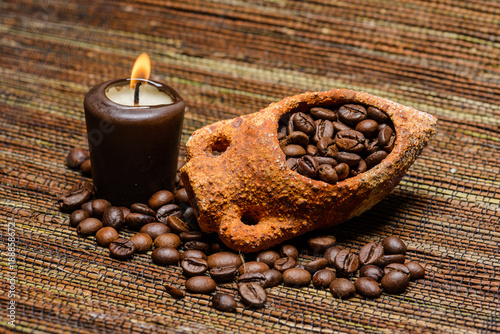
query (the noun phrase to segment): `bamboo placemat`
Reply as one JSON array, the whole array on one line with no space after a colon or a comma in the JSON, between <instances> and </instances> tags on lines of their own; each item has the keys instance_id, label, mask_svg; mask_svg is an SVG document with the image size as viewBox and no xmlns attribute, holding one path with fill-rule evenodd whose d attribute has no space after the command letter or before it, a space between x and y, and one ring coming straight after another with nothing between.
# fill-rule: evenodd
<instances>
[{"instance_id":1,"label":"bamboo placemat","mask_svg":"<svg viewBox=\"0 0 500 334\"><path fill-rule=\"evenodd\" d=\"M210 333L215 332L265 333L356 332L388 332L483 333L500 331L500 262L499 257L500 221L500 4L496 1L479 0L465 1L311 0L299 1L273 0L103 1L41 1L0 1L0 176L1 304L0 325L3 332L109 333L142 332ZM298 289L281 286L270 289L267 306L259 311L241 307L234 315L213 310L209 296L187 294L183 300L173 300L162 288L166 282L180 287L185 280L178 267L163 268L152 264L147 253L124 263L114 260L90 238L80 238L68 224L68 215L58 211L54 203L58 195L83 178L79 173L68 169L63 163L70 148L87 145L82 103L84 94L98 82L128 76L134 60L141 52L148 52L153 62L153 78L170 84L178 90L187 102L183 144L195 129L218 120L254 112L286 96L303 92L345 88L365 91L438 116L439 132L392 194L367 213L330 230L342 245L357 249L368 241L378 241L389 235L398 235L408 244L409 258L425 264L427 278L411 283L405 293L368 300L357 297L345 301L334 299L329 292L311 287ZM15 233L15 260L9 259L9 235ZM14 303L15 327L9 326L10 304ZM230 285L218 289L235 294Z\"/></svg>"}]
</instances>

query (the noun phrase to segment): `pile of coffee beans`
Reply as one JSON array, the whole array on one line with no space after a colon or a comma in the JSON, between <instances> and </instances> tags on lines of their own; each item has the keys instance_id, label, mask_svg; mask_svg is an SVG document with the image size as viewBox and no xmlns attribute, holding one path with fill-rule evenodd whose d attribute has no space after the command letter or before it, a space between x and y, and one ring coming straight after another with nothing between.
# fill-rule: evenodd
<instances>
[{"instance_id":1,"label":"pile of coffee beans","mask_svg":"<svg viewBox=\"0 0 500 334\"><path fill-rule=\"evenodd\" d=\"M266 306L267 290L280 284L298 288L312 285L319 289L329 289L334 297L346 299L358 294L366 298L378 298L382 292L396 294L405 290L410 280L424 277L425 272L422 266L414 262L405 262L406 246L399 238L393 236L385 238L381 243L371 242L363 246L357 254L336 244L335 237L327 235L309 237L297 247L288 243L254 254L240 254L227 248L215 234L206 234L200 230L181 180L177 178L176 191L161 190L152 195L147 203L136 203L128 207L116 207L104 199L95 199L91 182L83 181L58 199L61 211L71 212L69 223L82 237L94 236L98 244L109 249L110 256L119 260L129 260L137 253L150 253L152 262L160 266L178 266L186 278L184 289L170 285L165 286L165 291L175 298L183 298L186 292L213 295L212 304L219 311L234 312L239 304L233 295L216 292L219 284L233 285L242 303L248 307L258 308ZM119 234L122 229L138 232L127 238Z\"/></svg>"},{"instance_id":2,"label":"pile of coffee beans","mask_svg":"<svg viewBox=\"0 0 500 334\"><path fill-rule=\"evenodd\" d=\"M395 130L388 116L382 111L374 107L367 107L356 104L348 104L336 107L315 107L306 112L299 112L283 115L279 122L278 139L281 147L286 156L288 167L304 176L333 184L349 177L353 177L370 169L378 164L392 151L396 138Z\"/></svg>"}]
</instances>

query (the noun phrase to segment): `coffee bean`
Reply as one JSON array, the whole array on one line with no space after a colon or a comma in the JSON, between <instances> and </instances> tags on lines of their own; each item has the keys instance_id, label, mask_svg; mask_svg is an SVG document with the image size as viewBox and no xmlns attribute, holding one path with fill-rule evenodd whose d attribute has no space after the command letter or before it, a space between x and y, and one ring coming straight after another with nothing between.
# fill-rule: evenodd
<instances>
[{"instance_id":1,"label":"coffee bean","mask_svg":"<svg viewBox=\"0 0 500 334\"><path fill-rule=\"evenodd\" d=\"M102 228L102 222L96 218L87 218L80 222L77 227L76 230L79 235L84 236L94 235L98 230Z\"/></svg>"},{"instance_id":2,"label":"coffee bean","mask_svg":"<svg viewBox=\"0 0 500 334\"><path fill-rule=\"evenodd\" d=\"M350 130L351 128L343 123L338 121L336 122L332 122L333 127L334 125L335 132L337 132L345 130Z\"/></svg>"},{"instance_id":3,"label":"coffee bean","mask_svg":"<svg viewBox=\"0 0 500 334\"><path fill-rule=\"evenodd\" d=\"M263 287L256 283L251 282L249 283L238 284L238 288L239 294L243 302L249 306L257 308L264 307L267 297L266 293Z\"/></svg>"},{"instance_id":4,"label":"coffee bean","mask_svg":"<svg viewBox=\"0 0 500 334\"><path fill-rule=\"evenodd\" d=\"M135 251L135 245L129 240L123 238L119 238L111 243L109 246L110 255L114 258L120 260L125 260L129 259L134 255Z\"/></svg>"},{"instance_id":5,"label":"coffee bean","mask_svg":"<svg viewBox=\"0 0 500 334\"><path fill-rule=\"evenodd\" d=\"M238 254L232 252L226 251L222 252L215 253L209 256L207 260L209 268L219 267L232 266L240 267L242 263L242 260Z\"/></svg>"},{"instance_id":6,"label":"coffee bean","mask_svg":"<svg viewBox=\"0 0 500 334\"><path fill-rule=\"evenodd\" d=\"M79 147L74 147L76 148L71 149L66 159L66 165L70 168L79 168L82 163L90 157L89 151L83 148Z\"/></svg>"},{"instance_id":7,"label":"coffee bean","mask_svg":"<svg viewBox=\"0 0 500 334\"><path fill-rule=\"evenodd\" d=\"M240 275L250 272L262 272L270 269L268 265L262 262L254 261L244 262L239 268L239 271Z\"/></svg>"},{"instance_id":8,"label":"coffee bean","mask_svg":"<svg viewBox=\"0 0 500 334\"><path fill-rule=\"evenodd\" d=\"M344 274L349 274L353 273L358 269L359 265L359 260L356 254L352 253L348 249L344 249L339 252L335 258L334 263L335 268L340 272Z\"/></svg>"},{"instance_id":9,"label":"coffee bean","mask_svg":"<svg viewBox=\"0 0 500 334\"><path fill-rule=\"evenodd\" d=\"M155 216L155 211L145 204L139 203L135 203L130 206L131 212L137 213L140 213L151 216Z\"/></svg>"},{"instance_id":10,"label":"coffee bean","mask_svg":"<svg viewBox=\"0 0 500 334\"><path fill-rule=\"evenodd\" d=\"M349 176L353 177L365 172L368 169L366 163L363 159L361 159L358 164L350 169L350 171Z\"/></svg>"},{"instance_id":11,"label":"coffee bean","mask_svg":"<svg viewBox=\"0 0 500 334\"><path fill-rule=\"evenodd\" d=\"M388 116L385 113L378 109L374 107L368 107L367 110L367 117L374 120L379 123L383 123L387 121L388 120Z\"/></svg>"},{"instance_id":12,"label":"coffee bean","mask_svg":"<svg viewBox=\"0 0 500 334\"><path fill-rule=\"evenodd\" d=\"M334 128L331 122L327 120L319 120L315 122L316 127L315 134L313 140L316 144L322 137L327 137L331 138L334 134Z\"/></svg>"},{"instance_id":13,"label":"coffee bean","mask_svg":"<svg viewBox=\"0 0 500 334\"><path fill-rule=\"evenodd\" d=\"M233 280L236 276L238 272L238 268L234 266L226 266L224 267L215 267L211 269L210 270L210 275L216 282L221 283L229 282Z\"/></svg>"},{"instance_id":14,"label":"coffee bean","mask_svg":"<svg viewBox=\"0 0 500 334\"><path fill-rule=\"evenodd\" d=\"M334 247L330 247L324 252L323 257L328 261L328 265L331 267L334 267L335 258L338 253L342 250L343 250L343 247L339 246L332 246Z\"/></svg>"},{"instance_id":15,"label":"coffee bean","mask_svg":"<svg viewBox=\"0 0 500 334\"><path fill-rule=\"evenodd\" d=\"M152 239L148 234L144 233L136 233L136 234L129 238L134 243L135 247L137 253L144 253L150 250L153 244L153 240Z\"/></svg>"},{"instance_id":16,"label":"coffee bean","mask_svg":"<svg viewBox=\"0 0 500 334\"><path fill-rule=\"evenodd\" d=\"M315 127L314 120L309 115L302 112L297 112L290 117L290 120L293 125L293 127L289 129L289 133L290 133L294 131L299 131L303 132L309 136L310 136L314 135L315 131Z\"/></svg>"},{"instance_id":17,"label":"coffee bean","mask_svg":"<svg viewBox=\"0 0 500 334\"><path fill-rule=\"evenodd\" d=\"M173 265L177 264L180 260L181 256L178 250L174 248L170 247L160 247L155 249L152 253L151 258L152 258L152 262L160 266Z\"/></svg>"},{"instance_id":18,"label":"coffee bean","mask_svg":"<svg viewBox=\"0 0 500 334\"><path fill-rule=\"evenodd\" d=\"M193 276L197 276L204 275L205 273L208 269L208 265L206 260L198 258L187 258L181 261L181 266L183 270L183 274L190 277Z\"/></svg>"},{"instance_id":19,"label":"coffee bean","mask_svg":"<svg viewBox=\"0 0 500 334\"><path fill-rule=\"evenodd\" d=\"M117 231L112 227L102 227L97 231L95 236L96 238L96 242L100 245L104 247L108 247L111 243L119 238L119 235Z\"/></svg>"},{"instance_id":20,"label":"coffee bean","mask_svg":"<svg viewBox=\"0 0 500 334\"><path fill-rule=\"evenodd\" d=\"M377 165L383 160L387 157L388 153L387 152L382 150L377 150L379 151L374 152L368 156L365 160L368 170Z\"/></svg>"},{"instance_id":21,"label":"coffee bean","mask_svg":"<svg viewBox=\"0 0 500 334\"><path fill-rule=\"evenodd\" d=\"M208 254L210 247L210 246L208 243L200 241L192 240L194 241L189 241L184 244L184 249L187 250L198 250Z\"/></svg>"},{"instance_id":22,"label":"coffee bean","mask_svg":"<svg viewBox=\"0 0 500 334\"><path fill-rule=\"evenodd\" d=\"M181 242L180 237L173 233L165 233L160 235L155 238L154 243L155 248L166 247L179 248L181 244Z\"/></svg>"},{"instance_id":23,"label":"coffee bean","mask_svg":"<svg viewBox=\"0 0 500 334\"><path fill-rule=\"evenodd\" d=\"M367 117L367 111L363 106L359 105L351 104L347 104L339 108L338 112L339 120L346 124L351 125L355 125Z\"/></svg>"},{"instance_id":24,"label":"coffee bean","mask_svg":"<svg viewBox=\"0 0 500 334\"><path fill-rule=\"evenodd\" d=\"M409 282L410 276L396 270L394 270L384 275L381 281L381 285L384 291L390 294L397 294L403 292L407 287Z\"/></svg>"},{"instance_id":25,"label":"coffee bean","mask_svg":"<svg viewBox=\"0 0 500 334\"><path fill-rule=\"evenodd\" d=\"M320 165L318 171L318 175L321 180L330 184L335 184L338 180L337 172L336 172L335 168L330 165L322 164L324 165Z\"/></svg>"},{"instance_id":26,"label":"coffee bean","mask_svg":"<svg viewBox=\"0 0 500 334\"><path fill-rule=\"evenodd\" d=\"M356 280L354 284L356 288L356 291L362 296L366 298L374 299L379 297L381 295L382 291L377 281L369 277L361 277Z\"/></svg>"},{"instance_id":27,"label":"coffee bean","mask_svg":"<svg viewBox=\"0 0 500 334\"><path fill-rule=\"evenodd\" d=\"M151 223L156 219L152 216L140 213L131 213L126 216L125 215L124 221L127 226L131 229L136 230L141 228L147 224Z\"/></svg>"},{"instance_id":28,"label":"coffee bean","mask_svg":"<svg viewBox=\"0 0 500 334\"><path fill-rule=\"evenodd\" d=\"M344 152L339 152L334 155L334 157L338 162L347 164L350 168L355 166L358 165L362 157L354 153Z\"/></svg>"},{"instance_id":29,"label":"coffee bean","mask_svg":"<svg viewBox=\"0 0 500 334\"><path fill-rule=\"evenodd\" d=\"M112 227L117 230L120 230L125 222L125 218L123 214L123 212L120 208L112 206L110 206L105 208L102 216L102 220L103 226L107 226Z\"/></svg>"},{"instance_id":30,"label":"coffee bean","mask_svg":"<svg viewBox=\"0 0 500 334\"><path fill-rule=\"evenodd\" d=\"M161 223L156 222L152 222L145 225L141 227L140 232L148 234L152 239L153 241L157 238L156 237L162 234L168 233L171 231L169 227Z\"/></svg>"},{"instance_id":31,"label":"coffee bean","mask_svg":"<svg viewBox=\"0 0 500 334\"><path fill-rule=\"evenodd\" d=\"M288 143L295 144L300 146L305 147L309 144L309 139L308 135L303 132L299 131L294 131L290 133L287 138Z\"/></svg>"},{"instance_id":32,"label":"coffee bean","mask_svg":"<svg viewBox=\"0 0 500 334\"><path fill-rule=\"evenodd\" d=\"M356 291L355 285L347 279L345 278L336 278L331 282L330 286L330 290L333 296L337 298L346 299L347 299L355 295Z\"/></svg>"},{"instance_id":33,"label":"coffee bean","mask_svg":"<svg viewBox=\"0 0 500 334\"><path fill-rule=\"evenodd\" d=\"M104 199L96 199L92 201L92 204L93 216L101 220L105 210L105 209L111 206L111 203L108 201Z\"/></svg>"},{"instance_id":34,"label":"coffee bean","mask_svg":"<svg viewBox=\"0 0 500 334\"><path fill-rule=\"evenodd\" d=\"M413 279L417 279L424 278L425 274L425 270L424 269L419 263L415 262L412 261L405 264L408 269L409 269L410 273L410 279L415 280Z\"/></svg>"},{"instance_id":35,"label":"coffee bean","mask_svg":"<svg viewBox=\"0 0 500 334\"><path fill-rule=\"evenodd\" d=\"M316 254L322 254L329 248L335 245L336 241L335 237L331 235L328 235L324 236L320 236L309 238L307 241L309 248Z\"/></svg>"},{"instance_id":36,"label":"coffee bean","mask_svg":"<svg viewBox=\"0 0 500 334\"><path fill-rule=\"evenodd\" d=\"M319 165L324 165L322 164L330 165L333 167L334 167L338 164L336 160L330 157L315 156L314 158L318 164Z\"/></svg>"},{"instance_id":37,"label":"coffee bean","mask_svg":"<svg viewBox=\"0 0 500 334\"><path fill-rule=\"evenodd\" d=\"M123 213L123 215L124 217L131 213L131 210L129 208L121 206L122 207L118 207Z\"/></svg>"},{"instance_id":38,"label":"coffee bean","mask_svg":"<svg viewBox=\"0 0 500 334\"><path fill-rule=\"evenodd\" d=\"M86 176L91 176L91 161L90 159L86 159L80 166L80 169L83 175Z\"/></svg>"},{"instance_id":39,"label":"coffee bean","mask_svg":"<svg viewBox=\"0 0 500 334\"><path fill-rule=\"evenodd\" d=\"M271 288L280 284L281 284L282 280L282 273L275 269L270 269L260 273L265 276L266 282L263 288Z\"/></svg>"},{"instance_id":40,"label":"coffee bean","mask_svg":"<svg viewBox=\"0 0 500 334\"><path fill-rule=\"evenodd\" d=\"M382 269L377 266L373 265L366 265L360 268L360 277L369 277L373 279L379 283L384 274Z\"/></svg>"},{"instance_id":41,"label":"coffee bean","mask_svg":"<svg viewBox=\"0 0 500 334\"><path fill-rule=\"evenodd\" d=\"M370 140L371 139L366 140L365 145L365 153L369 155L370 155L382 149L378 146L378 138L374 138L376 139Z\"/></svg>"},{"instance_id":42,"label":"coffee bean","mask_svg":"<svg viewBox=\"0 0 500 334\"><path fill-rule=\"evenodd\" d=\"M167 221L167 225L172 231L173 232L178 234L182 232L186 232L190 231L190 229L188 225L180 218L175 216L168 216Z\"/></svg>"},{"instance_id":43,"label":"coffee bean","mask_svg":"<svg viewBox=\"0 0 500 334\"><path fill-rule=\"evenodd\" d=\"M334 168L337 174L338 180L339 181L343 180L348 177L350 171L349 166L345 163L341 163L337 165Z\"/></svg>"},{"instance_id":44,"label":"coffee bean","mask_svg":"<svg viewBox=\"0 0 500 334\"><path fill-rule=\"evenodd\" d=\"M378 135L378 143L380 147L389 152L392 151L392 147L394 146L395 137L396 137L394 132L390 126L387 126L381 130Z\"/></svg>"},{"instance_id":45,"label":"coffee bean","mask_svg":"<svg viewBox=\"0 0 500 334\"><path fill-rule=\"evenodd\" d=\"M64 194L59 198L57 202L60 210L65 211L73 211L79 209L85 202L89 201L92 196L92 192L86 187L80 187L82 188L74 189Z\"/></svg>"},{"instance_id":46,"label":"coffee bean","mask_svg":"<svg viewBox=\"0 0 500 334\"><path fill-rule=\"evenodd\" d=\"M280 257L280 256L277 252L270 250L266 250L268 251L263 251L258 254L256 258L256 261L262 262L266 264L270 267L273 267L276 260L277 261Z\"/></svg>"},{"instance_id":47,"label":"coffee bean","mask_svg":"<svg viewBox=\"0 0 500 334\"><path fill-rule=\"evenodd\" d=\"M332 270L328 269L322 269L320 270L319 270L313 275L312 280L313 285L318 288L328 288L335 277L335 273Z\"/></svg>"},{"instance_id":48,"label":"coffee bean","mask_svg":"<svg viewBox=\"0 0 500 334\"><path fill-rule=\"evenodd\" d=\"M362 247L359 252L359 260L362 265L366 265L375 263L378 258L383 255L384 255L384 250L382 246L374 242L370 242Z\"/></svg>"},{"instance_id":49,"label":"coffee bean","mask_svg":"<svg viewBox=\"0 0 500 334\"><path fill-rule=\"evenodd\" d=\"M287 167L293 171L297 171L297 164L298 158L290 158L286 160L286 163Z\"/></svg>"},{"instance_id":50,"label":"coffee bean","mask_svg":"<svg viewBox=\"0 0 500 334\"><path fill-rule=\"evenodd\" d=\"M180 239L184 242L196 241L200 241L204 240L204 236L202 232L200 231L187 231L185 232L180 232L179 235Z\"/></svg>"},{"instance_id":51,"label":"coffee bean","mask_svg":"<svg viewBox=\"0 0 500 334\"><path fill-rule=\"evenodd\" d=\"M73 211L73 213L71 213L69 221L70 222L70 226L74 227L78 226L79 223L85 219L90 218L90 214L87 211L80 209Z\"/></svg>"},{"instance_id":52,"label":"coffee bean","mask_svg":"<svg viewBox=\"0 0 500 334\"><path fill-rule=\"evenodd\" d=\"M267 281L266 282L266 278L263 273L259 272L248 272L239 276L238 280L238 284L249 283L251 282L259 284L261 286L265 286Z\"/></svg>"},{"instance_id":53,"label":"coffee bean","mask_svg":"<svg viewBox=\"0 0 500 334\"><path fill-rule=\"evenodd\" d=\"M308 271L304 269L300 268L290 268L292 269L288 269L283 272L283 281L286 285L291 286L305 286L309 284L311 280L311 273Z\"/></svg>"},{"instance_id":54,"label":"coffee bean","mask_svg":"<svg viewBox=\"0 0 500 334\"><path fill-rule=\"evenodd\" d=\"M360 132L351 129L349 130L345 130L338 132L335 136L335 141L336 145L340 151L342 151L354 153L358 153L362 151L365 147L365 139L364 135Z\"/></svg>"},{"instance_id":55,"label":"coffee bean","mask_svg":"<svg viewBox=\"0 0 500 334\"><path fill-rule=\"evenodd\" d=\"M383 271L384 275L388 274L389 272L394 270L399 271L409 276L410 276L410 269L403 264L399 263L391 263L384 267Z\"/></svg>"},{"instance_id":56,"label":"coffee bean","mask_svg":"<svg viewBox=\"0 0 500 334\"><path fill-rule=\"evenodd\" d=\"M176 299L181 299L185 296L185 292L179 288L168 285L167 285L164 287L166 292L171 296Z\"/></svg>"},{"instance_id":57,"label":"coffee bean","mask_svg":"<svg viewBox=\"0 0 500 334\"><path fill-rule=\"evenodd\" d=\"M174 194L171 192L167 190L160 190L151 196L151 197L148 201L148 206L154 210L158 210L161 207L172 202L174 199Z\"/></svg>"},{"instance_id":58,"label":"coffee bean","mask_svg":"<svg viewBox=\"0 0 500 334\"><path fill-rule=\"evenodd\" d=\"M391 263L404 263L405 259L405 256L401 254L392 254L388 255L384 255L378 258L374 264L382 268Z\"/></svg>"},{"instance_id":59,"label":"coffee bean","mask_svg":"<svg viewBox=\"0 0 500 334\"><path fill-rule=\"evenodd\" d=\"M407 249L405 244L401 239L396 236L391 236L384 239L383 239L381 243L384 249L384 253L387 254L401 254L405 255Z\"/></svg>"},{"instance_id":60,"label":"coffee bean","mask_svg":"<svg viewBox=\"0 0 500 334\"><path fill-rule=\"evenodd\" d=\"M313 274L318 271L325 268L328 264L328 263L327 259L321 257L307 263L304 267L304 269Z\"/></svg>"},{"instance_id":61,"label":"coffee bean","mask_svg":"<svg viewBox=\"0 0 500 334\"><path fill-rule=\"evenodd\" d=\"M186 188L179 188L175 193L174 197L176 202L179 203L188 204L189 206L189 197Z\"/></svg>"},{"instance_id":62,"label":"coffee bean","mask_svg":"<svg viewBox=\"0 0 500 334\"><path fill-rule=\"evenodd\" d=\"M231 296L227 294L220 293L216 293L212 299L212 304L214 308L220 311L225 312L235 312L237 305L235 299Z\"/></svg>"},{"instance_id":63,"label":"coffee bean","mask_svg":"<svg viewBox=\"0 0 500 334\"><path fill-rule=\"evenodd\" d=\"M317 146L313 145L307 145L306 150L306 154L312 156L317 156L319 154L319 150L318 150Z\"/></svg>"},{"instance_id":64,"label":"coffee bean","mask_svg":"<svg viewBox=\"0 0 500 334\"><path fill-rule=\"evenodd\" d=\"M92 218L93 212L92 205L92 201L88 201L82 204L81 205L81 209L89 213L89 214Z\"/></svg>"},{"instance_id":65,"label":"coffee bean","mask_svg":"<svg viewBox=\"0 0 500 334\"><path fill-rule=\"evenodd\" d=\"M201 251L192 249L191 249L183 252L181 257L182 259L191 258L198 258L202 259L207 260L207 255Z\"/></svg>"},{"instance_id":66,"label":"coffee bean","mask_svg":"<svg viewBox=\"0 0 500 334\"><path fill-rule=\"evenodd\" d=\"M175 204L166 204L158 209L156 213L156 217L157 221L162 222L160 223L168 224L167 220L169 216L174 216L178 218L182 218L182 212L179 206Z\"/></svg>"},{"instance_id":67,"label":"coffee bean","mask_svg":"<svg viewBox=\"0 0 500 334\"><path fill-rule=\"evenodd\" d=\"M315 178L318 172L319 165L313 157L308 155L304 155L304 156L298 159L297 162L297 171L301 174L310 178Z\"/></svg>"},{"instance_id":68,"label":"coffee bean","mask_svg":"<svg viewBox=\"0 0 500 334\"><path fill-rule=\"evenodd\" d=\"M355 130L360 132L367 138L371 138L377 135L378 133L378 124L376 121L369 119L365 119L357 124L355 128Z\"/></svg>"},{"instance_id":69,"label":"coffee bean","mask_svg":"<svg viewBox=\"0 0 500 334\"><path fill-rule=\"evenodd\" d=\"M318 107L314 107L316 108L311 108L310 111L311 115L317 118L332 121L336 121L337 119L337 113L329 109Z\"/></svg>"},{"instance_id":70,"label":"coffee bean","mask_svg":"<svg viewBox=\"0 0 500 334\"><path fill-rule=\"evenodd\" d=\"M274 264L274 269L279 270L277 271L283 272L288 269L295 267L296 263L295 259L290 257L285 257L277 260Z\"/></svg>"},{"instance_id":71,"label":"coffee bean","mask_svg":"<svg viewBox=\"0 0 500 334\"><path fill-rule=\"evenodd\" d=\"M288 145L283 148L283 151L287 157L298 157L302 156L306 154L306 151L302 146L294 144L290 144L292 145Z\"/></svg>"},{"instance_id":72,"label":"coffee bean","mask_svg":"<svg viewBox=\"0 0 500 334\"><path fill-rule=\"evenodd\" d=\"M338 149L333 138L327 137L323 137L318 141L317 146L320 155L334 158L338 152Z\"/></svg>"},{"instance_id":73,"label":"coffee bean","mask_svg":"<svg viewBox=\"0 0 500 334\"><path fill-rule=\"evenodd\" d=\"M280 253L281 257L290 257L294 259L297 259L299 254L297 249L295 246L288 244L284 244L280 246L279 255Z\"/></svg>"},{"instance_id":74,"label":"coffee bean","mask_svg":"<svg viewBox=\"0 0 500 334\"><path fill-rule=\"evenodd\" d=\"M191 293L204 294L210 294L216 290L216 285L215 281L211 278L207 276L196 276L189 278L185 283L185 287L187 291Z\"/></svg>"}]
</instances>

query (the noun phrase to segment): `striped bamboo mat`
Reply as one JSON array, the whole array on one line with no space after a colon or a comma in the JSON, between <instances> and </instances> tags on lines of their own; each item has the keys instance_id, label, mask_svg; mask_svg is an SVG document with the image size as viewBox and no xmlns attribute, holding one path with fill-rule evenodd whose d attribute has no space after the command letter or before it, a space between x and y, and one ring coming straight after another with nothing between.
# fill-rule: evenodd
<instances>
[{"instance_id":1,"label":"striped bamboo mat","mask_svg":"<svg viewBox=\"0 0 500 334\"><path fill-rule=\"evenodd\" d=\"M198 333L231 332L251 333L380 332L486 333L500 331L500 130L500 2L492 0L453 1L325 0L210 0L46 1L20 0L0 2L0 195L1 303L0 326L2 332L109 333L141 332ZM147 52L153 61L153 78L168 83L179 91L187 102L183 144L195 129L218 120L254 112L284 97L307 91L347 88L365 91L438 116L439 132L392 194L366 214L332 229L340 244L357 249L368 241L378 241L389 235L399 235L408 245L410 259L426 264L427 278L412 283L403 295L383 295L375 300L355 298L345 301L334 299L328 291L311 288L296 289L279 286L269 290L269 301L262 310L240 308L234 315L213 310L209 296L190 295L175 301L162 289L165 283L181 286L185 280L177 267L166 268L153 265L147 253L125 263L110 259L106 250L97 246L92 238L80 238L68 224L68 215L59 212L54 204L57 196L83 178L79 173L66 169L63 160L71 147L87 145L82 103L84 94L98 82L128 76L134 60L142 52ZM9 234L15 233L15 259L9 259ZM235 288L228 284L219 289L235 295ZM9 325L13 309L15 327Z\"/></svg>"}]
</instances>

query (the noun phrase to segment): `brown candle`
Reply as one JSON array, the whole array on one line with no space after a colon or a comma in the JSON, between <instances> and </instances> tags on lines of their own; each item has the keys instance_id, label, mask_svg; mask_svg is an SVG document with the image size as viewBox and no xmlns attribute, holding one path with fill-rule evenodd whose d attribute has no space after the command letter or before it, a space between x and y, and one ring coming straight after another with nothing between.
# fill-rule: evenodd
<instances>
[{"instance_id":1,"label":"brown candle","mask_svg":"<svg viewBox=\"0 0 500 334\"><path fill-rule=\"evenodd\" d=\"M143 79L136 91L131 89L130 79L118 79L99 84L91 89L85 97L84 106L91 161L92 175L98 198L104 198L116 206L128 206L134 203L145 203L153 193L161 189L174 190L179 149L185 105L180 95L170 87L163 84ZM132 100L138 98L135 105L122 99L125 95Z\"/></svg>"}]
</instances>

